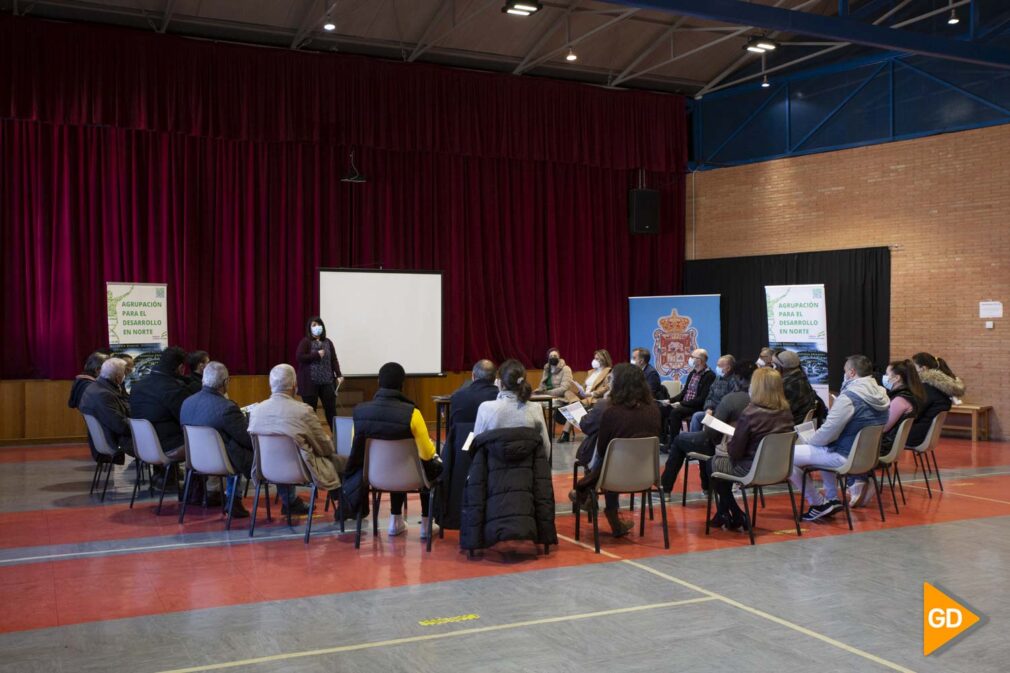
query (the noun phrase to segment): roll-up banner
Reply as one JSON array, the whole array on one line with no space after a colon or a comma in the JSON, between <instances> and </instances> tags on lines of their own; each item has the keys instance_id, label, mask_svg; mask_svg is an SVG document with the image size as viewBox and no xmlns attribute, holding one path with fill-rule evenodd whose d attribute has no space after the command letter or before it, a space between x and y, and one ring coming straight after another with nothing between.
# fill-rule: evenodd
<instances>
[{"instance_id":1,"label":"roll-up banner","mask_svg":"<svg viewBox=\"0 0 1010 673\"><path fill-rule=\"evenodd\" d=\"M825 293L823 284L765 286L766 294L769 347L797 352L801 365L815 391L828 405L828 353Z\"/></svg>"}]
</instances>

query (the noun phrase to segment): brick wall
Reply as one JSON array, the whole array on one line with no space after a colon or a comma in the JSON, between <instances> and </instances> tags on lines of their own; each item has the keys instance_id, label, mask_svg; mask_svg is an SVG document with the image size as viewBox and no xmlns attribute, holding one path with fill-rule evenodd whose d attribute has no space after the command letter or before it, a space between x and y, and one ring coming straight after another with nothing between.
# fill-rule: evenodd
<instances>
[{"instance_id":1,"label":"brick wall","mask_svg":"<svg viewBox=\"0 0 1010 673\"><path fill-rule=\"evenodd\" d=\"M987 330L978 315L978 301L999 299L1010 310L1010 125L696 173L688 178L686 254L691 259L801 252L888 245L892 248L891 355L897 359L924 350L945 358L967 385L966 401L994 406L994 436L1010 437L1010 316L995 321L995 329Z\"/></svg>"}]
</instances>

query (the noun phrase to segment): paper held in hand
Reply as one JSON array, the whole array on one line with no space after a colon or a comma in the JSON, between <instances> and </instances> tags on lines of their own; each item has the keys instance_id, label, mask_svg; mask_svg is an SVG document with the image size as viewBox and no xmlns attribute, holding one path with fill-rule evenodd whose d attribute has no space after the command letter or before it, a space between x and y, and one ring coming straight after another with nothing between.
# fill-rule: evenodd
<instances>
[{"instance_id":1,"label":"paper held in hand","mask_svg":"<svg viewBox=\"0 0 1010 673\"><path fill-rule=\"evenodd\" d=\"M816 421L808 421L793 427L797 434L799 444L811 444L810 440L816 432Z\"/></svg>"},{"instance_id":2,"label":"paper held in hand","mask_svg":"<svg viewBox=\"0 0 1010 673\"><path fill-rule=\"evenodd\" d=\"M473 441L476 435L472 432L470 432L464 444L461 448L461 451L468 452Z\"/></svg>"},{"instance_id":3,"label":"paper held in hand","mask_svg":"<svg viewBox=\"0 0 1010 673\"><path fill-rule=\"evenodd\" d=\"M576 402L560 408L560 411L566 420L577 426L579 426L581 420L587 413L581 402Z\"/></svg>"},{"instance_id":4,"label":"paper held in hand","mask_svg":"<svg viewBox=\"0 0 1010 673\"><path fill-rule=\"evenodd\" d=\"M702 424L712 429L722 433L730 437L734 436L734 427L716 418L715 416L706 414L702 420Z\"/></svg>"}]
</instances>

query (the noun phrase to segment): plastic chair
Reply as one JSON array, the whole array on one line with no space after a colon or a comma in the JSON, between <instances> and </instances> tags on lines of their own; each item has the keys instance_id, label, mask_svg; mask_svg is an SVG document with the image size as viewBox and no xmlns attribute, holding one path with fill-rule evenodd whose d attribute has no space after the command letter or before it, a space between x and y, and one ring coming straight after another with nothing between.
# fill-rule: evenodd
<instances>
[{"instance_id":1,"label":"plastic chair","mask_svg":"<svg viewBox=\"0 0 1010 673\"><path fill-rule=\"evenodd\" d=\"M879 452L883 425L870 425L864 427L857 433L846 462L839 467L828 467L812 465L804 467L803 472L801 497L805 499L806 479L808 474L813 471L820 471L824 476L827 472L834 474L841 490L841 498L845 511L849 529L853 529L846 482L849 475L859 475L866 474L873 482L875 491L880 494L880 487L875 472L879 459ZM878 496L877 500L882 523L885 519L882 502Z\"/></svg>"},{"instance_id":2,"label":"plastic chair","mask_svg":"<svg viewBox=\"0 0 1010 673\"><path fill-rule=\"evenodd\" d=\"M373 535L378 535L378 510L381 493L417 492L422 498L424 490L428 492L429 502L428 528L425 548L430 552L432 543L432 527L435 493L424 472L415 441L411 438L398 440L367 439L363 464L364 485L366 489L366 496L372 494L372 509ZM355 548L360 548L362 512L358 509Z\"/></svg>"},{"instance_id":3,"label":"plastic chair","mask_svg":"<svg viewBox=\"0 0 1010 673\"><path fill-rule=\"evenodd\" d=\"M151 422L145 419L132 419L128 419L131 431L136 459L149 466L161 466L165 468L160 498L155 514L160 514L168 484L171 479L178 480L178 466L185 458L174 459L167 456L163 450L156 432ZM140 485L139 478L135 483L131 499L130 508L132 508Z\"/></svg>"},{"instance_id":4,"label":"plastic chair","mask_svg":"<svg viewBox=\"0 0 1010 673\"><path fill-rule=\"evenodd\" d=\"M879 457L879 465L881 470L880 483L880 489L883 490L883 480L886 475L896 513L900 513L895 492L894 482L897 480L901 492L903 504L907 504L901 483L898 465L898 459L904 450L915 418L906 418L899 425L889 452ZM881 497L881 492L878 491L877 496Z\"/></svg>"},{"instance_id":5,"label":"plastic chair","mask_svg":"<svg viewBox=\"0 0 1010 673\"><path fill-rule=\"evenodd\" d=\"M928 473L932 470L929 469L929 457L932 456L933 466L936 472L936 478L942 492L944 489L936 457L935 450L939 442L941 432L948 414L947 410L943 411L933 418L926 436L918 446L906 446L905 448L913 452L913 456L917 464L922 467L928 495L931 500L932 494Z\"/></svg>"},{"instance_id":6,"label":"plastic chair","mask_svg":"<svg viewBox=\"0 0 1010 673\"><path fill-rule=\"evenodd\" d=\"M311 494L304 538L305 544L309 542L318 487L301 457L299 447L290 436L277 434L251 434L254 447L254 461L257 467L258 478L255 487L254 501L249 536L254 535L261 485L267 485L267 515L269 519L269 489L268 484L311 487ZM293 525L289 507L287 517L288 526Z\"/></svg>"},{"instance_id":7,"label":"plastic chair","mask_svg":"<svg viewBox=\"0 0 1010 673\"><path fill-rule=\"evenodd\" d=\"M183 498L179 516L179 524L183 523L189 497L193 475L216 476L220 478L227 478L231 492L224 509L227 515L226 530L230 530L234 503L240 477L235 470L228 456L226 448L220 433L216 429L205 426L194 426L182 425L186 450L186 473Z\"/></svg>"},{"instance_id":8,"label":"plastic chair","mask_svg":"<svg viewBox=\"0 0 1010 673\"><path fill-rule=\"evenodd\" d=\"M601 492L626 493L632 494L642 492L643 504L648 494L650 500L653 489L659 493L664 539L664 548L669 549L669 534L665 498L660 485L659 450L659 438L654 436L642 438L618 438L610 441L601 468L600 476L591 494L591 501L594 505L591 510L594 534L594 545L596 553L600 553L599 528L599 507L595 505ZM640 536L644 536L646 507L640 507ZM579 508L576 502L576 541L579 537Z\"/></svg>"},{"instance_id":9,"label":"plastic chair","mask_svg":"<svg viewBox=\"0 0 1010 673\"><path fill-rule=\"evenodd\" d=\"M816 407L809 410L805 415L803 421L805 423L814 420L815 415L816 411Z\"/></svg>"},{"instance_id":10,"label":"plastic chair","mask_svg":"<svg viewBox=\"0 0 1010 673\"><path fill-rule=\"evenodd\" d=\"M678 380L662 380L661 385L666 389L669 399L677 395L681 392L682 386L681 382Z\"/></svg>"},{"instance_id":11,"label":"plastic chair","mask_svg":"<svg viewBox=\"0 0 1010 673\"><path fill-rule=\"evenodd\" d=\"M332 432L333 430L334 447L335 451L338 456L349 457L351 453L353 432L353 418L349 417L334 417Z\"/></svg>"},{"instance_id":12,"label":"plastic chair","mask_svg":"<svg viewBox=\"0 0 1010 673\"><path fill-rule=\"evenodd\" d=\"M751 545L755 544L754 528L756 523L759 491L764 487L783 483L787 484L794 521L798 537L802 535L799 520L799 516L791 483L788 480L793 467L793 456L796 437L796 432L768 434L762 438L758 446L749 472L742 476L714 471L710 478L739 483L745 517ZM706 517L706 536L710 531L711 507L714 488L710 488L708 497ZM746 493L747 488L752 488L753 509L749 511Z\"/></svg>"},{"instance_id":13,"label":"plastic chair","mask_svg":"<svg viewBox=\"0 0 1010 673\"><path fill-rule=\"evenodd\" d=\"M711 455L695 452L686 452L683 470L682 507L686 507L686 501L689 472L689 466L692 461L698 463L699 470L703 470L702 463L710 461L712 457Z\"/></svg>"},{"instance_id":14,"label":"plastic chair","mask_svg":"<svg viewBox=\"0 0 1010 673\"><path fill-rule=\"evenodd\" d=\"M89 493L92 494L101 480L101 472L105 470L105 481L101 497L101 503L105 500L109 479L113 468L114 462L120 451L109 443L103 426L93 415L83 414L88 432L96 451L101 455L96 464Z\"/></svg>"}]
</instances>

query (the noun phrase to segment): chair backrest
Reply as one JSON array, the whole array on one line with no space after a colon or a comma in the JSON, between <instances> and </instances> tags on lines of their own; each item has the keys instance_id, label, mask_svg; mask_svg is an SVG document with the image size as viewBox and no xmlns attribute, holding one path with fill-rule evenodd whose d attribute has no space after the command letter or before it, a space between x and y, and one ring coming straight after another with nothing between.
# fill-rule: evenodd
<instances>
[{"instance_id":1,"label":"chair backrest","mask_svg":"<svg viewBox=\"0 0 1010 673\"><path fill-rule=\"evenodd\" d=\"M761 440L755 453L751 468L744 484L750 486L761 486L779 484L787 479L792 470L794 449L796 438L796 432L787 432L766 435Z\"/></svg>"},{"instance_id":2,"label":"chair backrest","mask_svg":"<svg viewBox=\"0 0 1010 673\"><path fill-rule=\"evenodd\" d=\"M681 382L678 380L663 380L661 383L666 390L670 398L677 395L680 393L682 386Z\"/></svg>"},{"instance_id":3,"label":"chair backrest","mask_svg":"<svg viewBox=\"0 0 1010 673\"><path fill-rule=\"evenodd\" d=\"M369 439L366 442L364 468L366 481L371 487L381 491L392 492L414 491L428 487L415 441L411 439L391 440Z\"/></svg>"},{"instance_id":4,"label":"chair backrest","mask_svg":"<svg viewBox=\"0 0 1010 673\"><path fill-rule=\"evenodd\" d=\"M333 422L333 428L334 448L337 455L345 457L349 457L351 453L353 430L353 418L349 417L334 417Z\"/></svg>"},{"instance_id":5,"label":"chair backrest","mask_svg":"<svg viewBox=\"0 0 1010 673\"><path fill-rule=\"evenodd\" d=\"M311 475L303 462L298 445L290 436L278 434L252 434L259 474L269 482L277 484L306 484L312 481Z\"/></svg>"},{"instance_id":6,"label":"chair backrest","mask_svg":"<svg viewBox=\"0 0 1010 673\"><path fill-rule=\"evenodd\" d=\"M914 417L910 417L903 420L899 425L892 443L890 451L879 459L882 464L889 465L894 463L901 454L904 449L912 427L914 423Z\"/></svg>"},{"instance_id":7,"label":"chair backrest","mask_svg":"<svg viewBox=\"0 0 1010 673\"><path fill-rule=\"evenodd\" d=\"M659 437L646 437L644 438L614 438L608 445L597 486L598 490L622 493L630 493L648 490L659 481Z\"/></svg>"},{"instance_id":8,"label":"chair backrest","mask_svg":"<svg viewBox=\"0 0 1010 673\"><path fill-rule=\"evenodd\" d=\"M865 474L875 469L879 461L880 444L884 425L868 425L859 430L853 442L847 462L838 470L839 474Z\"/></svg>"},{"instance_id":9,"label":"chair backrest","mask_svg":"<svg viewBox=\"0 0 1010 673\"><path fill-rule=\"evenodd\" d=\"M926 450L935 450L938 445L943 426L944 426L948 413L947 411L942 411L932 420L926 441L923 444Z\"/></svg>"},{"instance_id":10,"label":"chair backrest","mask_svg":"<svg viewBox=\"0 0 1010 673\"><path fill-rule=\"evenodd\" d=\"M150 465L166 465L172 462L165 456L155 429L151 422L145 419L132 419L128 419L131 430L134 448L137 458Z\"/></svg>"},{"instance_id":11,"label":"chair backrest","mask_svg":"<svg viewBox=\"0 0 1010 673\"><path fill-rule=\"evenodd\" d=\"M186 447L187 466L201 474L219 476L232 476L235 471L228 456L226 447L220 433L212 427L183 425L184 438Z\"/></svg>"},{"instance_id":12,"label":"chair backrest","mask_svg":"<svg viewBox=\"0 0 1010 673\"><path fill-rule=\"evenodd\" d=\"M111 457L117 455L117 450L110 445L104 428L98 420L94 416L87 414L83 414L89 435L95 448L98 453Z\"/></svg>"},{"instance_id":13,"label":"chair backrest","mask_svg":"<svg viewBox=\"0 0 1010 673\"><path fill-rule=\"evenodd\" d=\"M805 415L803 421L804 423L812 421L814 419L816 411L816 407L809 410Z\"/></svg>"}]
</instances>

